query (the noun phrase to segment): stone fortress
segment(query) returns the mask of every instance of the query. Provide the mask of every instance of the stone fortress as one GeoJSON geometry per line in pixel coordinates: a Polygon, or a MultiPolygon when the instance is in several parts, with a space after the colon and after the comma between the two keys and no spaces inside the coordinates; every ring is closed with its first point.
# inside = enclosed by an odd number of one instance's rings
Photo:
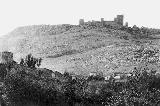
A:
{"type": "Polygon", "coordinates": [[[2,52],[0,52],[0,64],[6,64],[12,62],[13,62],[13,53],[6,51],[2,52]]]}
{"type": "MultiPolygon", "coordinates": [[[[104,18],[100,18],[102,19],[100,21],[96,21],[92,20],[92,21],[85,22],[84,19],[80,19],[79,21],[79,25],[92,24],[96,23],[97,24],[106,25],[119,26],[123,26],[124,20],[124,16],[122,15],[117,15],[117,17],[115,17],[113,21],[105,21],[104,18]]],[[[125,26],[129,27],[128,26],[128,23],[126,21],[125,26]]]]}

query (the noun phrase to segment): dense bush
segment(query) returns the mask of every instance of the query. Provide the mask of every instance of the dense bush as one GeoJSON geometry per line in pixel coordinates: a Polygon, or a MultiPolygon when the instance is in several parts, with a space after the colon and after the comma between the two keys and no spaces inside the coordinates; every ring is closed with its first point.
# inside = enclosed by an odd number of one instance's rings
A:
{"type": "Polygon", "coordinates": [[[135,25],[132,27],[126,27],[124,26],[119,29],[125,31],[129,33],[134,37],[132,38],[147,38],[152,36],[150,35],[156,35],[160,34],[160,30],[158,29],[153,29],[145,27],[142,27],[140,28],[135,25]]]}
{"type": "MultiPolygon", "coordinates": [[[[5,95],[6,93],[8,100],[13,104],[10,106],[14,106],[12,105],[15,104],[15,106],[19,106],[16,104],[20,104],[22,106],[27,103],[29,102],[40,105],[40,106],[61,105],[66,105],[65,102],[64,95],[58,87],[59,86],[61,86],[55,81],[57,80],[51,79],[46,79],[34,76],[34,75],[29,74],[25,72],[27,69],[25,70],[21,70],[21,72],[12,72],[9,74],[7,76],[5,80],[5,95]]],[[[15,71],[17,71],[16,69],[15,71]]]]}
{"type": "Polygon", "coordinates": [[[30,55],[27,55],[25,59],[22,58],[20,62],[20,64],[31,68],[35,68],[40,66],[42,61],[42,58],[36,58],[31,55],[33,54],[28,54],[30,55]]]}
{"type": "Polygon", "coordinates": [[[98,81],[103,81],[105,78],[103,76],[97,75],[95,76],[89,76],[87,80],[89,81],[93,80],[98,81]]]}
{"type": "MultiPolygon", "coordinates": [[[[32,77],[23,72],[15,74],[11,74],[6,77],[5,82],[5,92],[8,98],[12,104],[14,103],[16,104],[20,102],[24,104],[24,103],[29,102],[33,102],[37,104],[43,104],[43,106],[48,106],[52,105],[61,104],[65,105],[69,104],[74,106],[75,103],[77,103],[85,105],[109,105],[113,106],[117,105],[121,106],[134,105],[134,106],[141,105],[146,105],[150,106],[155,105],[160,101],[160,83],[159,85],[160,78],[159,78],[154,75],[143,70],[143,73],[136,73],[136,76],[128,78],[128,82],[109,82],[105,83],[104,81],[100,84],[88,84],[91,82],[84,79],[78,79],[71,80],[70,78],[64,82],[60,83],[60,85],[57,84],[56,81],[50,81],[46,79],[37,79],[36,77],[32,76],[32,77]],[[60,89],[56,87],[56,86],[60,86],[60,89]],[[94,90],[95,91],[90,91],[90,90],[94,90]]],[[[139,69],[138,72],[142,72],[139,69]]]]}

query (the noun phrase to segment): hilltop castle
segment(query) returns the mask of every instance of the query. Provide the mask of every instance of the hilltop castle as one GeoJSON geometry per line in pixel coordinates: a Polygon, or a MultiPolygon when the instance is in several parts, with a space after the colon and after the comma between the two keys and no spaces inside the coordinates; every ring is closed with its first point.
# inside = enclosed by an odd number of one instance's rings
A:
{"type": "MultiPolygon", "coordinates": [[[[80,19],[79,21],[79,25],[85,25],[83,24],[92,23],[90,24],[95,23],[99,23],[103,25],[108,25],[117,26],[118,25],[123,26],[123,22],[124,16],[122,15],[117,15],[117,17],[115,17],[113,21],[105,21],[104,18],[100,18],[102,19],[100,21],[96,21],[92,20],[93,21],[84,22],[84,19],[80,19]]],[[[128,22],[127,25],[128,27],[128,22]]]]}

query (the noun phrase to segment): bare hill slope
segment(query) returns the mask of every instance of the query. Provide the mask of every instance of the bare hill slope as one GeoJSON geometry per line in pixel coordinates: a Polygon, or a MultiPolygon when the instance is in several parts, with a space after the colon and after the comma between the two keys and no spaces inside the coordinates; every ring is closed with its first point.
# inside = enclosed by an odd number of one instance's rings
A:
{"type": "Polygon", "coordinates": [[[86,75],[90,72],[96,71],[106,73],[106,74],[111,73],[118,70],[132,69],[129,67],[133,66],[133,62],[128,62],[133,59],[127,60],[131,54],[134,48],[134,44],[129,40],[119,39],[123,36],[127,36],[130,37],[131,35],[125,31],[117,30],[99,26],[91,26],[83,25],[85,26],[69,25],[35,25],[33,26],[19,27],[7,35],[3,39],[3,47],[10,51],[12,51],[15,55],[15,59],[18,60],[22,57],[26,56],[27,54],[31,53],[35,56],[43,58],[43,62],[41,67],[44,67],[62,72],[67,71],[73,72],[78,74],[82,74],[86,75]]]}

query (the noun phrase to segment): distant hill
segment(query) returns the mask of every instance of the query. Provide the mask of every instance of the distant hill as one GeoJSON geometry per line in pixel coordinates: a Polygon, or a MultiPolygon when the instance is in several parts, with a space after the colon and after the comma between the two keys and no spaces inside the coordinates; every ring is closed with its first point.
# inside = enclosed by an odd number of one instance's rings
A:
{"type": "Polygon", "coordinates": [[[74,73],[86,75],[93,71],[98,71],[103,72],[107,74],[115,71],[133,69],[129,67],[132,66],[131,63],[132,62],[126,63],[127,56],[131,55],[129,50],[136,48],[135,44],[132,41],[132,35],[129,33],[123,30],[106,27],[93,25],[71,25],[65,24],[67,25],[39,25],[19,27],[7,35],[2,39],[3,43],[0,45],[5,49],[0,50],[8,50],[14,53],[15,60],[19,61],[20,58],[25,56],[30,53],[37,57],[43,57],[42,67],[51,69],[62,72],[67,71],[74,72],[74,73]],[[122,39],[125,37],[129,38],[128,40],[122,39]]]}

